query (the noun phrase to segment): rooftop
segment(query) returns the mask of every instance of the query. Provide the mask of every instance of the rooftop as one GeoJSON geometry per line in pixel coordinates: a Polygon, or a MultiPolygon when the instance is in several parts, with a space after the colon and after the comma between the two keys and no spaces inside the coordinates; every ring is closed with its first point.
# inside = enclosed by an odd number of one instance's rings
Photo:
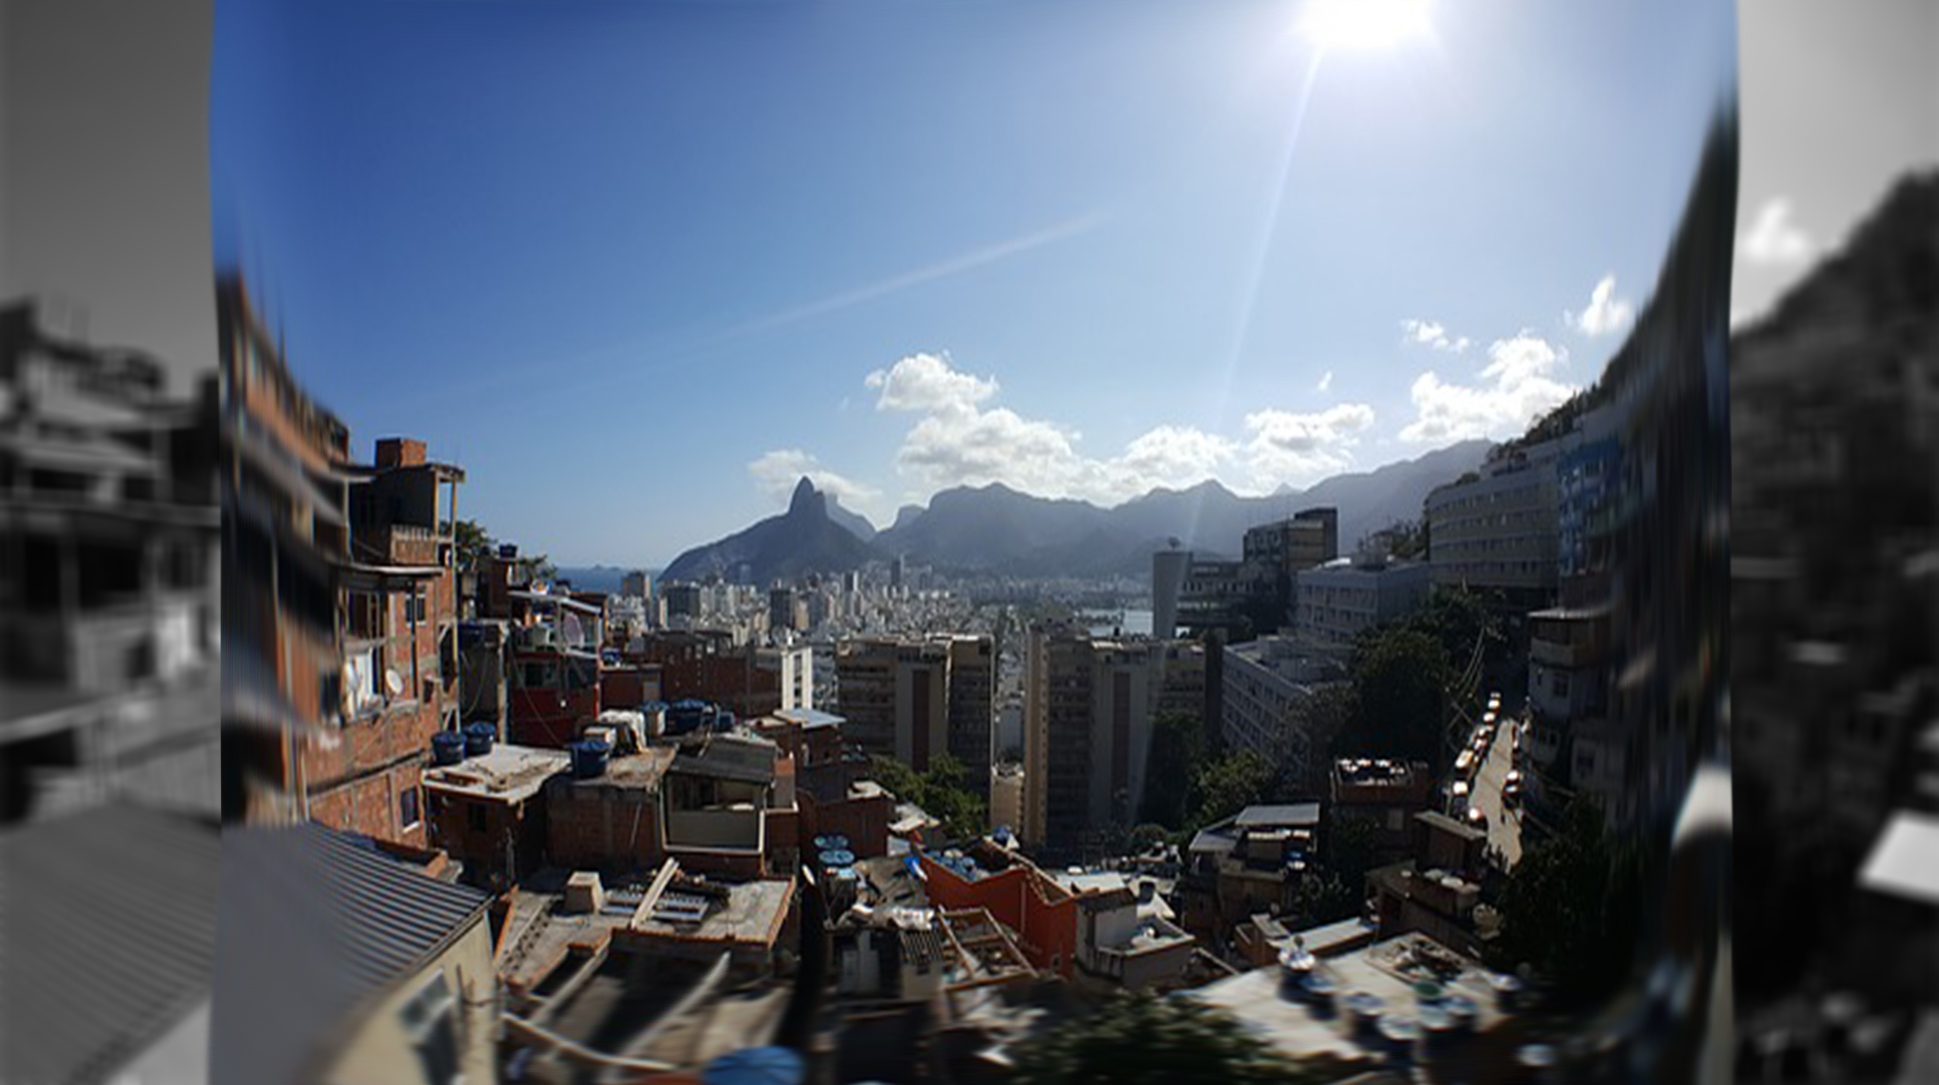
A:
{"type": "Polygon", "coordinates": [[[667,746],[652,746],[636,754],[611,758],[604,772],[597,776],[588,778],[567,777],[572,788],[591,788],[602,787],[656,791],[675,758],[675,749],[667,746]]]}
{"type": "Polygon", "coordinates": [[[665,906],[690,900],[698,906],[699,896],[682,891],[682,883],[676,882],[663,893],[660,907],[632,929],[643,936],[680,941],[772,945],[777,938],[792,901],[794,885],[792,881],[759,880],[730,885],[724,898],[708,899],[704,913],[697,906],[689,913],[703,916],[697,923],[668,917],[682,910],[665,906]]]}
{"type": "Polygon", "coordinates": [[[1414,819],[1433,828],[1453,833],[1465,841],[1471,842],[1485,839],[1487,835],[1484,831],[1473,828],[1437,811],[1424,811],[1415,814],[1414,819]]]}
{"type": "Polygon", "coordinates": [[[1892,816],[1861,870],[1858,882],[1867,890],[1930,905],[1939,905],[1939,815],[1900,810],[1892,816]]]}
{"type": "Polygon", "coordinates": [[[495,743],[489,753],[468,758],[456,765],[428,768],[423,775],[426,788],[475,797],[501,799],[508,802],[523,801],[537,793],[546,779],[569,767],[570,757],[565,751],[495,743]]]}
{"type": "Polygon", "coordinates": [[[1273,827],[1293,827],[1304,828],[1318,825],[1320,818],[1320,805],[1317,801],[1292,804],[1248,806],[1235,817],[1235,824],[1242,829],[1249,829],[1273,827]]]}
{"type": "MultiPolygon", "coordinates": [[[[248,827],[225,830],[221,844],[221,942],[215,968],[215,985],[228,996],[213,1003],[212,1054],[217,1080],[256,1081],[293,1080],[304,1058],[337,1039],[333,1032],[363,1000],[406,978],[484,918],[491,897],[483,892],[434,879],[415,867],[383,853],[366,840],[307,823],[291,827],[248,827]]],[[[145,909],[121,907],[116,920],[98,925],[97,935],[145,909]]]]}
{"type": "Polygon", "coordinates": [[[668,771],[677,774],[756,783],[773,781],[776,773],[775,762],[779,747],[767,740],[737,735],[709,735],[699,741],[684,743],[679,747],[668,771]]]}
{"type": "Polygon", "coordinates": [[[1338,783],[1358,788],[1377,788],[1382,787],[1405,788],[1410,787],[1427,774],[1425,762],[1410,762],[1402,760],[1355,758],[1342,758],[1335,761],[1333,775],[1338,783]]]}
{"type": "Polygon", "coordinates": [[[0,1071],[18,1081],[71,1081],[106,1077],[168,1032],[208,998],[216,940],[217,896],[223,841],[214,828],[183,817],[117,803],[0,832],[0,879],[22,891],[5,892],[4,921],[0,923],[0,958],[6,979],[0,985],[0,1018],[5,1019],[6,1048],[0,1071]]]}
{"type": "Polygon", "coordinates": [[[1379,933],[1377,926],[1360,917],[1345,920],[1289,933],[1286,938],[1288,945],[1297,937],[1307,951],[1319,957],[1326,957],[1338,952],[1347,952],[1371,943],[1379,933]]]}
{"type": "MultiPolygon", "coordinates": [[[[1415,932],[1321,961],[1317,971],[1335,985],[1338,1003],[1357,993],[1375,997],[1388,1016],[1416,1022],[1423,1004],[1416,985],[1425,981],[1441,982],[1444,993],[1466,997],[1476,1005],[1476,1029],[1487,1030],[1503,1021],[1488,975],[1477,962],[1415,932]]],[[[1325,1054],[1349,1061],[1370,1061],[1380,1056],[1354,1038],[1348,1013],[1315,1015],[1302,995],[1291,990],[1277,965],[1249,971],[1179,995],[1222,1009],[1238,1018],[1250,1031],[1289,1056],[1302,1057],[1325,1054]]]]}
{"type": "Polygon", "coordinates": [[[784,709],[772,713],[773,717],[810,729],[831,726],[839,726],[846,722],[842,716],[810,708],[784,709]]]}

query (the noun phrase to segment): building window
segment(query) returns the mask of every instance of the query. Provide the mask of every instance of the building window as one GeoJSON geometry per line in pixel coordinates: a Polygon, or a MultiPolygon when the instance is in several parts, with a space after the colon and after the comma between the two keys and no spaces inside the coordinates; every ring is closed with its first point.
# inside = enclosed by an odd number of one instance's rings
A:
{"type": "Polygon", "coordinates": [[[400,795],[400,826],[405,830],[413,829],[421,822],[418,790],[414,786],[404,790],[400,795]]]}
{"type": "Polygon", "coordinates": [[[402,1023],[420,1059],[425,1072],[424,1080],[435,1085],[455,1085],[462,1080],[456,1030],[457,1000],[440,969],[399,1012],[402,1023]]]}

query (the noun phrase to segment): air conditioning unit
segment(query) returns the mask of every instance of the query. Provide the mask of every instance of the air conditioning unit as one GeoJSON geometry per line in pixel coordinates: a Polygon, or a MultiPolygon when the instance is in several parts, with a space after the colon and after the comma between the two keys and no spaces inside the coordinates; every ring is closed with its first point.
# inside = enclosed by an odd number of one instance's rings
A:
{"type": "Polygon", "coordinates": [[[558,647],[559,641],[557,631],[554,627],[547,625],[529,626],[522,630],[520,636],[520,646],[529,649],[553,649],[558,647]]]}

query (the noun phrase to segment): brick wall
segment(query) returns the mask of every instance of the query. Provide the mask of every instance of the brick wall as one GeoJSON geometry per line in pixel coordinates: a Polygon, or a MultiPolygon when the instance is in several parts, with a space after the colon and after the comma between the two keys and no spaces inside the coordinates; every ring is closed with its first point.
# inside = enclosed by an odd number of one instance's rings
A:
{"type": "Polygon", "coordinates": [[[466,864],[468,869],[490,874],[524,877],[542,865],[547,850],[546,807],[542,796],[516,803],[446,792],[429,792],[426,797],[427,820],[430,826],[430,842],[466,864]],[[508,866],[507,841],[512,843],[508,866]]]}
{"type": "Polygon", "coordinates": [[[556,779],[547,783],[542,796],[545,809],[547,852],[553,863],[570,869],[643,870],[657,867],[664,859],[657,796],[642,789],[626,789],[606,786],[576,787],[570,779],[556,779]]]}
{"type": "Polygon", "coordinates": [[[407,828],[401,821],[401,797],[404,792],[418,790],[420,783],[420,767],[413,762],[333,787],[311,789],[309,807],[311,819],[328,827],[415,847],[424,847],[427,843],[420,798],[419,822],[407,828]]]}
{"type": "Polygon", "coordinates": [[[840,834],[847,837],[857,858],[870,858],[886,855],[888,847],[888,825],[892,819],[893,803],[886,794],[878,794],[864,799],[852,799],[823,803],[818,802],[810,795],[803,795],[800,800],[804,826],[801,838],[811,841],[816,836],[840,834]]]}

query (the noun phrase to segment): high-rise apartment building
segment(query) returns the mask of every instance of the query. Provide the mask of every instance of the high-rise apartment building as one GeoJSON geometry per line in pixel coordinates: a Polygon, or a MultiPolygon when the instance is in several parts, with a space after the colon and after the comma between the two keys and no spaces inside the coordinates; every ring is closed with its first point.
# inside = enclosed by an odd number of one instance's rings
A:
{"type": "Polygon", "coordinates": [[[996,657],[993,638],[987,636],[955,636],[948,641],[947,707],[948,751],[964,769],[965,786],[987,799],[992,759],[992,726],[995,709],[996,657]]]}
{"type": "Polygon", "coordinates": [[[769,629],[776,631],[800,629],[800,625],[797,621],[798,603],[796,592],[790,587],[775,587],[769,591],[769,629]]]}
{"type": "Polygon", "coordinates": [[[872,753],[892,756],[919,772],[929,769],[934,758],[947,752],[964,767],[966,787],[987,795],[990,764],[991,723],[994,711],[995,651],[989,636],[921,639],[878,638],[846,641],[836,651],[837,699],[849,741],[872,753]]]}
{"type": "Polygon", "coordinates": [[[1100,640],[1075,627],[1033,627],[1026,642],[1023,840],[1053,852],[1080,850],[1091,834],[1112,827],[1132,824],[1142,797],[1151,726],[1163,666],[1159,643],[1145,640],[1100,640]]]}

